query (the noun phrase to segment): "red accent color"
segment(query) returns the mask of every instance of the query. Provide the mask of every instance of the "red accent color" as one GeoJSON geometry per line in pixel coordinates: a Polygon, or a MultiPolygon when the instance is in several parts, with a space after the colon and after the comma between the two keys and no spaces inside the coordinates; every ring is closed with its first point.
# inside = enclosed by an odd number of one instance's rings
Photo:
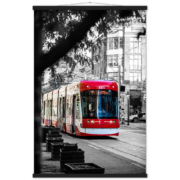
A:
{"type": "MultiPolygon", "coordinates": [[[[93,134],[81,133],[82,134],[86,134],[86,136],[118,136],[119,134],[120,133],[108,134],[93,134]]],[[[81,136],[82,136],[82,135],[81,134],[81,136]]]]}
{"type": "Polygon", "coordinates": [[[76,136],[86,136],[86,134],[79,131],[78,127],[76,126],[75,125],[76,131],[76,136]]]}
{"type": "Polygon", "coordinates": [[[118,91],[118,86],[116,82],[114,81],[81,81],[80,84],[80,92],[87,90],[94,89],[100,89],[99,87],[105,87],[101,89],[103,89],[118,91]],[[112,87],[113,85],[114,87],[114,88],[112,87]],[[87,87],[88,86],[90,87],[87,87]]]}
{"type": "Polygon", "coordinates": [[[66,124],[66,132],[69,133],[70,133],[70,129],[69,125],[66,124]]]}
{"type": "Polygon", "coordinates": [[[52,124],[52,120],[45,119],[44,124],[47,126],[51,126],[52,124]]]}
{"type": "Polygon", "coordinates": [[[57,121],[55,120],[50,120],[44,119],[44,125],[49,126],[51,125],[55,127],[59,127],[57,125],[57,121]]]}
{"type": "Polygon", "coordinates": [[[51,124],[51,120],[45,119],[44,123],[46,126],[50,126],[51,124]]]}
{"type": "Polygon", "coordinates": [[[48,126],[47,125],[47,121],[48,120],[44,119],[44,125],[48,126]]]}
{"type": "Polygon", "coordinates": [[[66,132],[70,134],[74,134],[70,131],[70,124],[66,124],[66,132]]]}
{"type": "Polygon", "coordinates": [[[57,121],[56,120],[52,120],[52,126],[57,127],[57,121]]]}
{"type": "Polygon", "coordinates": [[[120,127],[119,120],[117,119],[86,119],[82,119],[82,122],[81,127],[84,128],[118,128],[120,127]],[[93,123],[91,123],[92,120],[95,122],[93,123]],[[89,123],[86,121],[90,121],[89,123]],[[112,123],[109,122],[112,121],[112,123]],[[114,120],[115,122],[115,123],[113,122],[114,120]]]}
{"type": "Polygon", "coordinates": [[[66,132],[65,123],[63,123],[63,131],[66,132]]]}
{"type": "Polygon", "coordinates": [[[63,131],[68,133],[71,134],[73,133],[70,131],[70,125],[68,124],[63,123],[63,131]]]}

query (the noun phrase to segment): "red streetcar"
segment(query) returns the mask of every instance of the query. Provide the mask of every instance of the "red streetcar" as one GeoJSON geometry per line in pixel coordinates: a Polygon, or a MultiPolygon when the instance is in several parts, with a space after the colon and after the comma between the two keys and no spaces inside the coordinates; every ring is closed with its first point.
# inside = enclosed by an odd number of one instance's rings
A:
{"type": "Polygon", "coordinates": [[[63,88],[58,89],[43,96],[43,121],[46,126],[52,126],[59,127],[62,131],[79,136],[119,136],[119,128],[120,126],[118,116],[118,86],[116,82],[112,81],[100,81],[102,80],[94,81],[90,81],[81,81],[67,86],[63,88]]]}

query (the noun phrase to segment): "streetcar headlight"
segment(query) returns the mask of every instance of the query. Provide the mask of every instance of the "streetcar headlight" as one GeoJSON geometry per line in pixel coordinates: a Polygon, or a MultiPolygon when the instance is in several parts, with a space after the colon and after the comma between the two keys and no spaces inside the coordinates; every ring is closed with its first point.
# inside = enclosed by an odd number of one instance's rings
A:
{"type": "Polygon", "coordinates": [[[88,120],[87,122],[89,123],[91,121],[88,120]]]}
{"type": "Polygon", "coordinates": [[[113,121],[114,124],[116,121],[113,121]]]}
{"type": "Polygon", "coordinates": [[[112,123],[112,120],[109,122],[112,123]]]}
{"type": "Polygon", "coordinates": [[[93,119],[91,122],[92,123],[94,123],[93,119]]]}

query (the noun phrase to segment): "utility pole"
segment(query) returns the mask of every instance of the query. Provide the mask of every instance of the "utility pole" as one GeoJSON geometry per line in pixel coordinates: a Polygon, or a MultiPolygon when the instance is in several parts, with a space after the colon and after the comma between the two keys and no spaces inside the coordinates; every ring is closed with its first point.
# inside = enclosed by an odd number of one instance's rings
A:
{"type": "Polygon", "coordinates": [[[121,71],[120,73],[121,69],[120,70],[121,66],[119,64],[118,69],[118,76],[119,82],[118,86],[119,84],[118,89],[118,119],[120,119],[120,92],[121,82],[121,78],[120,80],[121,76],[120,75],[121,71]]]}
{"type": "Polygon", "coordinates": [[[130,95],[129,91],[131,90],[129,90],[126,95],[127,99],[127,125],[129,125],[129,121],[130,111],[130,95]]]}
{"type": "Polygon", "coordinates": [[[127,122],[128,121],[127,125],[129,125],[129,118],[130,112],[129,114],[130,109],[129,105],[130,107],[130,96],[128,95],[127,108],[128,112],[127,116],[128,114],[127,118],[128,118],[127,122]]]}

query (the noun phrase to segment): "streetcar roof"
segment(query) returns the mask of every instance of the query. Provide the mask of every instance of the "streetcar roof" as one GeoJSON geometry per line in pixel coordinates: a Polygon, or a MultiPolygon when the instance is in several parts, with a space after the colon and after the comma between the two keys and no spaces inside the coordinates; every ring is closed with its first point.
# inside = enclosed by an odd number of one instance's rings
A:
{"type": "MultiPolygon", "coordinates": [[[[113,86],[113,85],[117,86],[117,83],[115,81],[109,80],[81,80],[81,81],[73,83],[74,84],[70,84],[66,86],[64,86],[62,87],[47,93],[43,95],[44,98],[43,99],[47,97],[47,95],[49,100],[49,96],[56,93],[59,93],[66,90],[67,87],[70,87],[75,86],[73,87],[80,86],[77,84],[83,84],[90,85],[95,86],[93,85],[98,86],[113,86]]],[[[116,86],[115,89],[112,90],[115,90],[118,88],[116,86]]]]}

